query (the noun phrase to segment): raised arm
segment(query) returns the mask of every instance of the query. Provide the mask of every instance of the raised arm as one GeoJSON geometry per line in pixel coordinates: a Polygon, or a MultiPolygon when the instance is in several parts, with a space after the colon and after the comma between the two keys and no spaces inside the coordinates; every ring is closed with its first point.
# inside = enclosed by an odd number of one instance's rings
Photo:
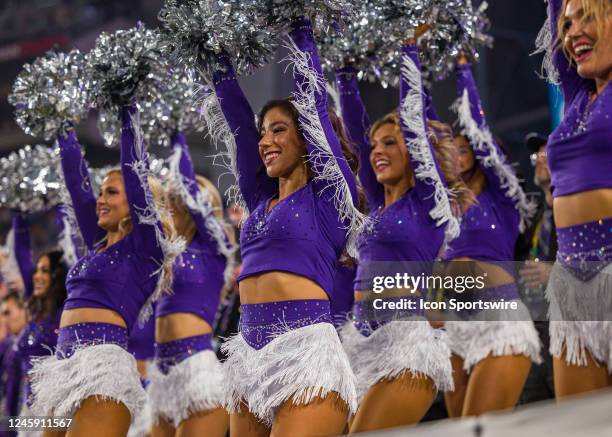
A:
{"type": "Polygon", "coordinates": [[[91,250],[104,236],[106,232],[97,225],[96,204],[96,199],[92,190],[86,161],[83,156],[78,142],[74,130],[70,130],[66,136],[58,135],[58,142],[60,146],[61,160],[65,183],[71,199],[76,219],[82,236],[87,247],[91,250]]]}
{"type": "Polygon", "coordinates": [[[31,246],[29,228],[29,224],[26,218],[20,212],[13,212],[12,219],[12,226],[14,234],[14,243],[15,247],[9,249],[14,250],[15,256],[25,289],[25,299],[29,298],[33,292],[33,275],[35,271],[35,267],[32,260],[31,246]]]}
{"type": "Polygon", "coordinates": [[[367,197],[369,208],[374,208],[384,203],[384,187],[377,181],[376,176],[369,162],[371,147],[369,140],[370,121],[366,109],[359,92],[357,76],[357,71],[351,66],[336,71],[336,80],[339,90],[342,118],[348,133],[349,138],[358,148],[360,160],[359,178],[367,197]]]}
{"type": "Polygon", "coordinates": [[[331,123],[327,107],[327,94],[324,84],[322,70],[310,21],[304,17],[293,20],[290,36],[297,49],[294,53],[294,90],[295,104],[298,109],[300,124],[305,136],[310,162],[315,175],[315,180],[324,190],[331,186],[337,187],[342,186],[348,189],[348,193],[341,193],[340,197],[350,196],[353,206],[357,206],[357,192],[355,178],[342,152],[340,143],[331,123]]]}
{"type": "Polygon", "coordinates": [[[134,129],[134,121],[137,116],[137,109],[135,105],[121,107],[121,170],[125,192],[128,201],[132,225],[132,233],[141,254],[146,254],[161,263],[165,257],[157,237],[163,236],[163,230],[156,211],[154,199],[149,186],[148,179],[149,173],[146,155],[141,137],[134,129]]]}
{"type": "Polygon", "coordinates": [[[272,179],[267,176],[265,167],[259,155],[258,141],[260,136],[255,124],[255,116],[238,82],[233,66],[227,56],[222,55],[217,58],[219,67],[213,76],[213,84],[222,112],[236,141],[236,161],[238,173],[238,186],[249,210],[253,211],[260,201],[269,197],[278,192],[278,184],[272,179]]]}
{"type": "Polygon", "coordinates": [[[558,21],[563,13],[562,9],[563,0],[548,0],[548,13],[551,35],[551,42],[555,48],[552,57],[553,64],[558,73],[565,102],[567,107],[574,97],[576,92],[581,88],[587,85],[587,81],[579,76],[575,67],[571,65],[564,52],[561,44],[555,45],[558,38],[558,21]]]}
{"type": "Polygon", "coordinates": [[[431,93],[430,92],[425,86],[424,90],[426,102],[426,113],[427,119],[436,121],[440,121],[440,118],[436,110],[431,93]]]}
{"type": "Polygon", "coordinates": [[[415,191],[421,199],[434,201],[434,182],[439,181],[444,187],[446,184],[445,179],[438,165],[433,148],[428,139],[426,117],[426,102],[422,84],[417,44],[403,44],[402,49],[402,71],[400,85],[400,121],[403,134],[409,149],[411,166],[415,176],[415,191]]]}

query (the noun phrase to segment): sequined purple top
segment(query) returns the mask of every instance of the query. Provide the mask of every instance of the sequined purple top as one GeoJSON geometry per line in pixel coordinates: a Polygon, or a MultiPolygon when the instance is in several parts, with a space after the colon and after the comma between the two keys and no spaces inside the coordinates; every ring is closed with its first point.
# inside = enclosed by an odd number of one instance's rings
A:
{"type": "MultiPolygon", "coordinates": [[[[507,191],[499,177],[494,164],[488,164],[489,150],[485,148],[473,148],[474,155],[486,179],[485,189],[477,196],[477,204],[471,206],[464,214],[462,218],[460,235],[449,243],[444,258],[449,260],[461,257],[466,257],[483,261],[512,261],[514,257],[514,249],[519,232],[520,215],[513,200],[506,195],[507,191]]],[[[481,129],[487,125],[482,109],[478,92],[469,64],[458,65],[457,75],[458,93],[460,97],[467,91],[472,117],[481,129]]],[[[497,148],[499,156],[504,154],[494,142],[492,146],[497,148]]],[[[501,162],[497,165],[508,165],[501,162]]],[[[509,264],[507,268],[512,269],[509,264]]]]}
{"type": "MultiPolygon", "coordinates": [[[[611,146],[612,130],[612,87],[609,83],[597,98],[591,102],[595,90],[595,81],[581,78],[578,74],[575,66],[565,56],[561,47],[553,54],[553,62],[559,74],[565,105],[564,117],[558,127],[549,137],[547,145],[547,157],[552,179],[551,190],[554,198],[596,189],[612,188],[612,150],[611,146]]],[[[557,40],[557,22],[561,12],[562,0],[549,0],[549,15],[553,41],[557,40]]]]}
{"type": "Polygon", "coordinates": [[[67,137],[59,137],[63,171],[67,187],[71,197],[77,221],[88,251],[70,270],[67,279],[68,296],[64,309],[91,308],[109,309],[121,314],[130,332],[141,308],[156,288],[159,270],[164,260],[164,254],[158,243],[156,231],[162,229],[159,221],[152,224],[142,216],[152,214],[147,201],[151,197],[147,183],[142,184],[136,170],[137,166],[146,167],[140,145],[135,145],[135,137],[130,118],[136,111],[134,106],[122,108],[121,167],[125,191],[129,203],[132,230],[121,240],[101,251],[104,246],[102,240],[107,233],[97,225],[96,200],[89,179],[87,166],[74,132],[70,131],[67,137]]]}
{"type": "MultiPolygon", "coordinates": [[[[172,294],[164,296],[158,301],[156,308],[156,318],[174,313],[183,312],[195,314],[203,319],[212,326],[217,309],[219,305],[220,294],[224,284],[224,270],[226,266],[226,258],[219,252],[217,240],[212,236],[206,225],[206,218],[197,211],[191,211],[191,215],[196,227],[196,233],[184,252],[178,257],[173,266],[173,277],[172,294]]],[[[173,137],[174,147],[180,149],[181,157],[179,164],[180,175],[191,195],[195,198],[199,190],[193,165],[184,135],[178,134],[173,137]]],[[[216,219],[211,209],[209,219],[216,219]]]]}
{"type": "MultiPolygon", "coordinates": [[[[279,195],[277,180],[268,177],[258,151],[259,133],[254,123],[255,117],[239,85],[232,67],[226,59],[220,58],[225,67],[214,74],[214,84],[223,112],[237,143],[237,160],[240,190],[251,214],[243,226],[240,241],[243,264],[239,281],[257,274],[273,271],[284,271],[306,277],[314,281],[333,299],[333,282],[336,263],[345,246],[347,239],[346,224],[341,221],[334,202],[334,189],[325,178],[315,177],[301,188],[281,200],[268,212],[270,202],[279,195]]],[[[357,200],[355,179],[342,153],[340,144],[333,130],[327,111],[327,98],[325,87],[321,86],[315,94],[316,104],[316,115],[331,149],[330,153],[322,153],[320,145],[314,144],[306,136],[306,143],[312,168],[314,174],[323,174],[326,164],[336,164],[339,168],[338,183],[345,185],[350,194],[354,206],[357,200]]],[[[295,20],[291,38],[300,51],[307,54],[309,69],[316,71],[321,78],[322,72],[310,24],[306,19],[295,20]]],[[[304,93],[308,81],[301,73],[294,72],[295,94],[304,93]]],[[[300,122],[302,126],[308,122],[300,114],[300,122]]]]}
{"type": "MultiPolygon", "coordinates": [[[[359,177],[366,194],[374,223],[373,230],[363,235],[359,244],[359,262],[354,286],[354,290],[371,290],[372,274],[392,274],[393,272],[382,272],[378,266],[374,267],[377,262],[431,261],[436,258],[444,240],[445,227],[437,225],[430,215],[430,211],[435,207],[432,184],[420,178],[415,178],[415,186],[409,190],[398,200],[385,208],[383,185],[378,182],[370,163],[370,146],[368,136],[370,123],[363,103],[359,94],[356,73],[351,67],[339,71],[336,77],[339,88],[342,114],[350,139],[359,146],[361,164],[359,177]]],[[[402,57],[409,57],[417,66],[419,65],[417,48],[413,46],[404,46],[402,52],[402,57]]],[[[400,100],[402,103],[409,90],[410,84],[402,77],[400,88],[400,100]]],[[[402,124],[402,132],[405,138],[411,138],[413,134],[402,124]]],[[[436,162],[436,169],[443,182],[443,176],[436,162]]],[[[415,169],[415,162],[411,159],[411,167],[415,169]]],[[[421,115],[425,126],[425,114],[421,115]]]]}
{"type": "Polygon", "coordinates": [[[1,361],[0,366],[0,385],[3,389],[4,409],[2,412],[5,416],[15,416],[19,414],[20,410],[20,395],[24,374],[23,376],[20,354],[14,336],[8,336],[2,343],[3,352],[0,352],[1,361]]]}

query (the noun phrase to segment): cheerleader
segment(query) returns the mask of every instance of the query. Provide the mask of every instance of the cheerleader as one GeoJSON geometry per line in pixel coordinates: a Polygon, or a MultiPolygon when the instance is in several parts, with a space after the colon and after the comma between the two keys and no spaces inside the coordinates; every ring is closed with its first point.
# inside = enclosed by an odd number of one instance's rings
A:
{"type": "Polygon", "coordinates": [[[444,256],[451,274],[479,276],[485,278],[485,288],[468,290],[455,294],[449,289],[450,296],[462,300],[496,301],[502,299],[506,301],[517,301],[518,310],[471,312],[466,320],[460,320],[463,314],[450,314],[451,320],[445,325],[452,354],[453,375],[455,390],[445,392],[447,411],[451,417],[478,415],[488,411],[512,408],[517,402],[524,386],[532,362],[541,362],[539,337],[527,309],[520,299],[512,263],[521,220],[525,221],[533,210],[504,154],[492,138],[484,117],[475,83],[467,59],[461,55],[458,64],[458,105],[459,120],[466,134],[455,136],[462,178],[477,197],[477,202],[463,213],[460,236],[450,243],[444,256]]]}
{"type": "Polygon", "coordinates": [[[295,100],[285,99],[268,102],[259,113],[259,127],[253,123],[254,117],[228,60],[220,57],[221,67],[214,75],[214,86],[227,122],[235,135],[240,190],[250,214],[241,232],[242,271],[238,279],[241,302],[240,333],[225,343],[227,382],[230,393],[230,431],[233,436],[261,435],[337,435],[343,431],[348,416],[356,407],[354,376],[333,324],[330,311],[335,265],[347,242],[347,230],[354,231],[363,217],[357,212],[357,193],[355,180],[329,119],[321,70],[310,22],[303,18],[294,20],[290,34],[293,44],[295,100]]]}
{"type": "Polygon", "coordinates": [[[221,366],[212,348],[212,326],[224,284],[224,269],[233,267],[228,265],[231,252],[222,221],[222,208],[221,197],[211,182],[195,174],[185,137],[178,133],[173,139],[175,154],[172,167],[173,185],[169,194],[171,210],[177,232],[188,242],[188,246],[174,264],[172,294],[161,298],[156,307],[156,336],[155,363],[150,372],[151,384],[149,391],[151,398],[154,419],[157,424],[154,435],[174,435],[174,429],[181,435],[225,436],[229,423],[229,416],[223,407],[225,400],[224,378],[221,366]]]}
{"type": "Polygon", "coordinates": [[[14,253],[24,286],[24,297],[29,321],[17,339],[18,354],[21,360],[21,374],[26,378],[23,390],[22,416],[30,416],[29,408],[32,403],[31,381],[28,375],[36,358],[48,355],[56,346],[62,309],[66,296],[66,282],[67,268],[61,251],[52,251],[39,256],[35,266],[32,262],[32,254],[30,243],[29,225],[24,216],[19,213],[14,213],[12,221],[14,236],[14,253]]]}
{"type": "Polygon", "coordinates": [[[612,139],[612,89],[610,82],[612,75],[612,3],[604,0],[550,0],[549,5],[552,59],[561,87],[565,103],[564,119],[548,139],[547,156],[552,179],[553,208],[559,248],[546,291],[550,304],[550,352],[554,358],[553,365],[555,394],[559,398],[612,385],[612,318],[612,175],[612,139]]]}
{"type": "Polygon", "coordinates": [[[441,331],[433,329],[425,318],[422,310],[376,311],[373,299],[388,301],[403,299],[418,302],[425,290],[401,290],[394,288],[373,296],[375,276],[407,272],[416,275],[429,271],[445,240],[445,227],[441,224],[457,227],[446,192],[447,186],[456,189],[459,199],[467,198],[467,190],[454,173],[451,152],[452,139],[447,128],[438,123],[431,132],[432,145],[428,140],[417,48],[413,40],[402,47],[402,74],[400,90],[400,115],[391,113],[370,127],[365,109],[358,92],[356,73],[351,66],[339,71],[337,76],[344,119],[351,139],[359,145],[361,162],[360,179],[366,193],[371,216],[375,221],[373,230],[365,235],[359,246],[359,261],[355,283],[354,323],[346,325],[341,334],[358,381],[358,393],[361,398],[359,410],[351,425],[351,433],[418,423],[433,403],[437,389],[446,390],[452,387],[450,352],[441,331]],[[434,149],[438,154],[438,162],[434,156],[434,149]]]}
{"type": "Polygon", "coordinates": [[[18,292],[12,291],[2,298],[0,306],[0,323],[6,324],[7,336],[0,345],[0,386],[3,390],[0,394],[0,403],[3,407],[3,414],[6,416],[15,416],[20,415],[20,392],[23,380],[22,365],[16,340],[27,326],[27,312],[24,304],[18,292]]]}
{"type": "Polygon", "coordinates": [[[32,411],[40,416],[69,416],[74,418],[71,430],[75,435],[98,435],[100,428],[113,435],[126,435],[131,421],[142,407],[145,397],[134,358],[127,350],[128,334],[132,329],[142,307],[152,300],[155,289],[166,290],[171,279],[171,268],[165,257],[172,249],[163,234],[171,236],[173,228],[170,218],[160,214],[163,203],[163,190],[158,182],[148,177],[146,158],[140,138],[134,137],[140,132],[132,124],[137,116],[134,105],[121,108],[122,133],[121,138],[121,169],[109,171],[103,181],[98,199],[94,197],[89,180],[87,167],[73,129],[59,138],[63,172],[81,234],[89,250],[69,271],[67,282],[68,295],[61,318],[56,356],[39,360],[31,371],[34,399],[32,411]]]}

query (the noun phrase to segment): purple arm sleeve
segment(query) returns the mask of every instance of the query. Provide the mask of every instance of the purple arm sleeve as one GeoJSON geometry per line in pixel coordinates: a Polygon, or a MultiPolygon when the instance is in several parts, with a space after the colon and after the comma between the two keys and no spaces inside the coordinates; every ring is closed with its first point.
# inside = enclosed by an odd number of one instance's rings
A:
{"type": "Polygon", "coordinates": [[[71,198],[77,222],[85,243],[89,249],[93,249],[96,243],[104,237],[105,231],[97,226],[96,204],[96,199],[92,190],[86,162],[83,156],[74,131],[72,129],[66,137],[59,135],[58,142],[60,146],[62,167],[67,188],[71,198]]]}
{"type": "MultiPolygon", "coordinates": [[[[562,44],[555,48],[553,55],[553,62],[554,66],[558,71],[566,107],[573,99],[577,91],[585,85],[586,81],[579,76],[575,67],[568,60],[563,51],[562,44]]],[[[562,6],[563,0],[549,0],[548,10],[553,47],[558,37],[557,24],[562,13],[563,15],[562,6]]]]}
{"type": "Polygon", "coordinates": [[[424,91],[426,99],[426,111],[427,119],[436,121],[440,121],[440,118],[436,110],[434,102],[430,92],[425,88],[424,87],[424,91]]]}
{"type": "Polygon", "coordinates": [[[132,225],[132,233],[140,253],[147,254],[161,263],[165,257],[158,242],[156,229],[163,233],[161,223],[152,219],[154,212],[153,196],[148,185],[148,167],[146,163],[146,155],[143,144],[136,144],[136,138],[131,118],[136,114],[137,110],[135,105],[121,107],[121,169],[125,192],[128,201],[132,225]]]}
{"type": "Polygon", "coordinates": [[[369,208],[374,208],[384,204],[384,188],[377,180],[369,161],[371,148],[368,136],[370,125],[370,121],[359,92],[357,77],[357,71],[352,67],[346,67],[336,72],[336,80],[339,91],[342,116],[349,137],[352,143],[357,145],[360,162],[359,177],[367,197],[369,208]]]}
{"type": "Polygon", "coordinates": [[[5,413],[9,416],[17,416],[20,412],[20,405],[19,401],[21,388],[22,387],[23,377],[21,369],[21,361],[18,352],[13,348],[6,353],[11,354],[8,360],[6,360],[7,366],[5,370],[6,374],[5,399],[5,413]]]}
{"type": "Polygon", "coordinates": [[[259,155],[259,133],[255,124],[255,116],[239,84],[233,67],[228,57],[224,55],[217,58],[220,68],[213,74],[213,82],[216,94],[222,111],[236,142],[237,148],[236,160],[239,174],[238,181],[241,193],[249,210],[253,211],[259,202],[273,195],[278,192],[278,184],[272,179],[267,176],[265,167],[259,155]]]}
{"type": "MultiPolygon", "coordinates": [[[[300,18],[293,21],[290,35],[293,41],[300,51],[306,53],[309,69],[316,73],[320,81],[320,87],[315,92],[315,102],[317,115],[334,158],[322,153],[317,145],[313,144],[307,139],[307,147],[315,174],[324,174],[323,170],[329,159],[335,159],[342,173],[344,180],[348,185],[352,198],[353,204],[357,206],[357,191],[355,178],[343,154],[339,140],[333,128],[327,109],[327,95],[324,83],[324,78],[321,67],[310,21],[305,18],[300,18]]],[[[310,81],[295,69],[294,76],[294,89],[297,94],[306,94],[310,81]]],[[[310,123],[300,113],[300,124],[305,125],[310,123]]]]}
{"type": "Polygon", "coordinates": [[[12,218],[12,226],[14,233],[14,241],[15,247],[13,248],[21,276],[24,284],[25,292],[25,299],[29,298],[33,292],[33,276],[35,268],[32,258],[31,246],[28,220],[20,213],[14,211],[12,218]]]}
{"type": "MultiPolygon", "coordinates": [[[[426,199],[432,202],[436,200],[433,198],[434,188],[430,181],[417,177],[416,176],[417,163],[411,157],[411,165],[412,169],[415,173],[415,191],[422,200],[426,199]]],[[[414,45],[402,45],[402,59],[409,58],[415,65],[420,73],[420,65],[418,53],[418,48],[414,45]]],[[[400,111],[408,95],[411,90],[411,85],[402,73],[400,84],[400,111]]],[[[445,179],[437,162],[435,152],[429,140],[428,142],[429,151],[433,161],[434,166],[442,184],[446,185],[445,179]]],[[[421,97],[421,106],[423,110],[421,116],[422,124],[425,134],[425,138],[428,138],[428,132],[425,113],[426,105],[425,97],[423,89],[419,90],[421,97]]],[[[401,127],[404,137],[408,142],[417,136],[416,132],[411,132],[400,116],[401,127]]]]}
{"type": "MultiPolygon", "coordinates": [[[[174,135],[172,139],[173,147],[181,149],[181,158],[179,164],[179,169],[183,182],[193,199],[197,199],[200,189],[198,185],[194,168],[190,155],[188,145],[185,136],[181,133],[179,133],[174,135]]],[[[197,229],[199,236],[209,241],[212,245],[216,246],[216,242],[209,232],[206,226],[206,217],[204,217],[197,211],[191,211],[191,215],[197,229]]]]}
{"type": "MultiPolygon", "coordinates": [[[[460,99],[466,89],[469,101],[471,116],[480,129],[488,129],[484,113],[482,109],[481,103],[477,87],[472,74],[471,67],[469,64],[458,65],[457,74],[457,88],[460,99]]],[[[488,182],[496,187],[497,190],[506,191],[501,188],[501,182],[493,166],[484,164],[490,153],[486,148],[478,149],[472,146],[473,151],[476,158],[479,162],[488,182]]],[[[501,157],[506,156],[493,139],[492,147],[496,147],[497,155],[501,157]]]]}

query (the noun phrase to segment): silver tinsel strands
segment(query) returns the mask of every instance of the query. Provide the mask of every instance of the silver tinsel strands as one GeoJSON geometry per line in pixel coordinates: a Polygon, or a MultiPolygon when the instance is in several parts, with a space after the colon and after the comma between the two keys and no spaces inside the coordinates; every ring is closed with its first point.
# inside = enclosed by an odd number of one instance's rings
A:
{"type": "Polygon", "coordinates": [[[216,56],[222,53],[228,54],[239,74],[249,74],[255,69],[269,62],[276,49],[275,36],[270,29],[266,8],[262,8],[259,1],[253,0],[167,0],[159,14],[167,38],[166,47],[173,61],[186,67],[199,69],[204,76],[210,76],[216,67],[215,62],[216,56]]]}
{"type": "MultiPolygon", "coordinates": [[[[149,154],[149,169],[150,175],[159,179],[160,181],[165,182],[169,174],[169,166],[166,160],[159,158],[152,154],[149,154]]],[[[104,179],[109,171],[113,169],[117,169],[117,166],[106,166],[99,168],[94,168],[89,170],[90,180],[93,192],[97,196],[104,179]]]]}
{"type": "Polygon", "coordinates": [[[137,27],[127,30],[121,30],[111,34],[103,33],[98,37],[95,47],[86,57],[88,67],[90,71],[89,84],[93,101],[97,108],[117,114],[120,106],[130,104],[134,99],[140,102],[151,101],[159,98],[160,90],[167,78],[167,63],[162,53],[162,46],[159,31],[147,30],[140,22],[137,27]]]}
{"type": "Polygon", "coordinates": [[[60,165],[59,148],[52,148],[42,145],[32,146],[27,146],[11,154],[7,157],[0,159],[0,206],[29,213],[43,211],[61,202],[60,192],[64,187],[60,165]]]}
{"type": "Polygon", "coordinates": [[[357,2],[348,0],[255,0],[269,17],[269,23],[280,31],[289,30],[290,24],[293,19],[304,16],[311,20],[315,34],[319,35],[329,33],[333,33],[337,31],[353,20],[357,2]]]}
{"type": "Polygon", "coordinates": [[[78,123],[82,117],[86,115],[88,110],[88,96],[85,84],[86,79],[84,57],[79,51],[75,50],[68,53],[59,53],[51,51],[44,56],[37,59],[31,64],[26,64],[16,80],[8,100],[15,108],[16,122],[27,134],[47,140],[51,140],[68,125],[78,123]]]}
{"type": "Polygon", "coordinates": [[[481,2],[478,8],[474,8],[471,0],[435,0],[436,5],[431,20],[431,28],[426,37],[422,39],[420,50],[425,79],[429,81],[437,81],[445,78],[455,70],[458,55],[462,52],[473,62],[478,60],[477,46],[492,46],[493,38],[485,33],[491,25],[485,13],[488,6],[486,1],[481,2]]]}

